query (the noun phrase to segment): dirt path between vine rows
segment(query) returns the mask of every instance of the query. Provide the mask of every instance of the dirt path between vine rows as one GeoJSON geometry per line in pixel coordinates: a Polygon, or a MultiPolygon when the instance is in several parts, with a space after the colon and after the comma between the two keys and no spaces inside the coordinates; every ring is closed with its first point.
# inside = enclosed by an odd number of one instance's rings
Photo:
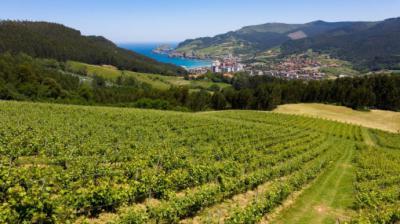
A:
{"type": "Polygon", "coordinates": [[[354,169],[351,162],[355,152],[354,147],[349,147],[340,159],[336,161],[334,165],[317,178],[313,185],[306,189],[296,199],[292,204],[285,208],[281,208],[281,211],[273,217],[266,216],[261,222],[262,223],[284,224],[289,223],[297,224],[330,223],[341,223],[348,220],[352,216],[353,212],[350,208],[353,202],[353,191],[354,169]]]}

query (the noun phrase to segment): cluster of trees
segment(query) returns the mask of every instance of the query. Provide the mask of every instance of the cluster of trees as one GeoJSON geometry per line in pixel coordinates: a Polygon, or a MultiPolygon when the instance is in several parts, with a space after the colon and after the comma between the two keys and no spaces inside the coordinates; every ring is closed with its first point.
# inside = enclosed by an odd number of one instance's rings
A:
{"type": "Polygon", "coordinates": [[[391,75],[382,75],[364,76],[353,78],[342,78],[334,80],[311,81],[291,80],[285,80],[264,76],[258,76],[252,77],[245,74],[238,74],[231,82],[233,88],[226,88],[219,91],[215,91],[212,95],[202,90],[191,97],[196,101],[196,107],[191,107],[192,110],[203,110],[207,108],[212,108],[217,110],[228,109],[243,109],[266,110],[271,110],[282,104],[293,103],[312,102],[336,104],[345,106],[360,110],[367,110],[372,108],[397,111],[400,111],[400,76],[395,74],[391,75]]]}
{"type": "Polygon", "coordinates": [[[68,72],[65,63],[47,59],[36,59],[24,54],[14,55],[8,53],[0,55],[0,99],[9,100],[20,100],[49,101],[63,103],[98,105],[108,105],[148,107],[160,109],[184,109],[179,107],[185,103],[189,93],[188,88],[172,88],[168,90],[158,90],[147,84],[138,81],[132,77],[119,77],[115,83],[107,83],[103,78],[96,76],[90,80],[82,79],[82,76],[72,74],[68,72]]]}
{"type": "Polygon", "coordinates": [[[84,36],[78,31],[59,24],[43,22],[15,21],[0,21],[0,53],[10,52],[15,53],[24,53],[33,57],[48,58],[55,59],[59,61],[73,60],[93,64],[106,64],[115,66],[123,70],[130,70],[139,72],[169,75],[179,75],[187,73],[183,68],[170,64],[164,64],[134,52],[119,48],[113,43],[103,37],[95,36],[84,36]]]}
{"type": "Polygon", "coordinates": [[[260,109],[265,110],[272,109],[281,104],[307,102],[315,102],[337,104],[357,109],[365,109],[374,108],[397,111],[400,110],[400,76],[394,75],[382,75],[364,76],[353,78],[342,78],[334,80],[310,81],[293,80],[289,81],[263,76],[250,77],[245,75],[239,75],[231,82],[235,90],[225,90],[222,92],[232,108],[241,109],[260,109]]]}
{"type": "Polygon", "coordinates": [[[167,90],[154,89],[151,85],[140,82],[133,77],[120,76],[114,83],[107,83],[103,78],[95,76],[89,82],[78,75],[68,73],[65,63],[44,59],[36,59],[24,54],[13,55],[4,53],[0,58],[0,99],[11,100],[23,100],[48,101],[77,104],[125,106],[171,110],[193,111],[235,109],[273,110],[277,105],[289,103],[316,102],[338,104],[357,109],[364,109],[375,108],[396,111],[400,110],[400,75],[383,75],[365,76],[354,78],[342,78],[334,80],[312,81],[295,80],[291,81],[262,76],[249,76],[245,74],[238,74],[231,81],[232,87],[222,89],[218,88],[210,90],[189,91],[188,87],[172,87],[167,90]]]}
{"type": "Polygon", "coordinates": [[[360,110],[367,110],[372,108],[397,111],[400,111],[400,76],[395,74],[391,75],[382,75],[364,76],[353,78],[342,78],[334,80],[305,81],[299,80],[285,80],[264,76],[258,76],[252,77],[245,74],[239,74],[231,81],[232,87],[214,91],[212,95],[206,91],[201,91],[191,95],[191,99],[194,100],[195,105],[191,105],[189,101],[190,109],[195,110],[203,110],[210,108],[217,110],[230,109],[240,109],[271,110],[282,104],[293,103],[312,102],[336,104],[345,106],[360,110]]]}

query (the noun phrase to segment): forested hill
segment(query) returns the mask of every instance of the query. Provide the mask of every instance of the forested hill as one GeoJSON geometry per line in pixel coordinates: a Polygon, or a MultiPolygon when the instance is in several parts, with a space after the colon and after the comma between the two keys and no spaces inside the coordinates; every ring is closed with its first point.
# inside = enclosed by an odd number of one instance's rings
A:
{"type": "Polygon", "coordinates": [[[333,22],[315,21],[310,23],[302,24],[267,23],[265,24],[245,27],[241,29],[212,37],[199,38],[185,41],[180,44],[176,50],[190,54],[193,53],[200,56],[215,56],[231,54],[238,55],[249,55],[276,47],[288,41],[302,39],[322,34],[339,28],[344,29],[356,26],[360,29],[366,28],[375,23],[365,22],[333,22]]]}
{"type": "Polygon", "coordinates": [[[290,54],[303,52],[309,49],[316,51],[327,53],[335,57],[350,61],[360,68],[366,68],[374,70],[387,69],[400,69],[400,18],[393,19],[389,19],[374,25],[368,28],[357,26],[353,26],[336,29],[326,33],[313,37],[300,40],[286,42],[281,49],[284,54],[290,54]]]}
{"type": "Polygon", "coordinates": [[[8,52],[15,53],[25,53],[33,57],[50,58],[62,61],[69,60],[79,61],[91,64],[106,64],[115,66],[121,69],[149,73],[154,73],[168,75],[174,75],[186,73],[184,69],[170,64],[161,63],[154,60],[131,51],[119,48],[113,43],[103,37],[97,36],[84,36],[78,31],[59,24],[44,22],[14,21],[0,21],[0,53],[8,52]]]}

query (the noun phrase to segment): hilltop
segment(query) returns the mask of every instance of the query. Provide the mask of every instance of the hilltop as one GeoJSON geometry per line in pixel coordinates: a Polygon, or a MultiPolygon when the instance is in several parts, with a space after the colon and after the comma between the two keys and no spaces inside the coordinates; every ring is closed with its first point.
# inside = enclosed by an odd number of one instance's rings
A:
{"type": "Polygon", "coordinates": [[[60,24],[44,22],[16,21],[0,21],[0,53],[8,52],[15,53],[24,53],[34,57],[55,59],[59,61],[73,60],[87,63],[100,65],[104,64],[116,66],[121,69],[129,70],[138,72],[153,73],[167,75],[177,75],[186,73],[184,69],[174,65],[161,63],[137,53],[117,47],[114,43],[101,36],[83,36],[80,31],[65,26],[60,24]]]}

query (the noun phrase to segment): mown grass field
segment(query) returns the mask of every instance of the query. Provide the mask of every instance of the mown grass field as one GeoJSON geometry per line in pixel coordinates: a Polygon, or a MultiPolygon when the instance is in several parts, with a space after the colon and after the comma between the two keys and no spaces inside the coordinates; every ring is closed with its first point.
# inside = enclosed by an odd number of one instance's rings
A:
{"type": "Polygon", "coordinates": [[[400,219],[400,176],[400,135],[363,127],[309,117],[254,111],[225,111],[209,113],[189,113],[105,107],[95,107],[0,101],[0,223],[335,223],[339,222],[368,223],[394,223],[400,219]]]}
{"type": "Polygon", "coordinates": [[[348,123],[359,125],[366,127],[378,129],[390,132],[399,133],[400,131],[400,112],[396,112],[379,110],[372,110],[367,112],[353,110],[346,107],[322,104],[308,103],[310,104],[292,104],[282,105],[277,108],[274,112],[286,114],[302,115],[316,117],[338,121],[348,123]]]}
{"type": "Polygon", "coordinates": [[[155,88],[162,89],[168,89],[172,86],[186,86],[192,89],[197,89],[201,88],[206,89],[213,85],[216,85],[222,88],[230,86],[229,84],[223,83],[217,83],[209,81],[201,80],[186,80],[182,77],[172,76],[165,76],[154,74],[140,73],[128,71],[121,71],[114,67],[105,65],[106,66],[91,65],[79,62],[69,61],[68,64],[69,68],[76,71],[80,71],[85,70],[90,76],[97,75],[109,80],[116,80],[122,73],[125,75],[135,77],[138,81],[149,84],[155,88]]]}

